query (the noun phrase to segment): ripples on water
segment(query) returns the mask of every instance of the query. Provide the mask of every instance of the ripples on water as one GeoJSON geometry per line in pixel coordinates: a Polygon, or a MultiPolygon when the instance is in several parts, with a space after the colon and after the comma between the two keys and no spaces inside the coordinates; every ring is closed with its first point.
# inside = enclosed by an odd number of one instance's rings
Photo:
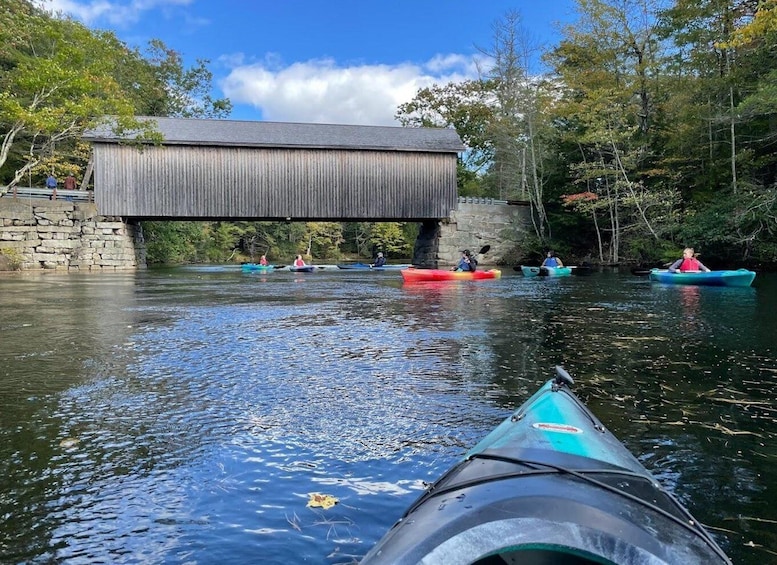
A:
{"type": "Polygon", "coordinates": [[[0,523],[9,540],[0,546],[1,562],[176,562],[356,563],[420,492],[549,377],[551,366],[563,363],[578,380],[576,391],[616,435],[703,521],[716,525],[719,538],[738,563],[761,563],[769,553],[744,544],[776,545],[769,521],[777,517],[762,501],[774,498],[777,481],[773,391],[775,356],[769,313],[775,311],[775,290],[666,287],[611,273],[565,279],[524,279],[518,275],[480,283],[402,285],[397,272],[244,275],[228,268],[191,268],[114,276],[51,275],[0,280],[3,343],[0,391],[3,451],[0,523]],[[306,508],[310,493],[329,493],[341,501],[331,510],[306,508]]]}

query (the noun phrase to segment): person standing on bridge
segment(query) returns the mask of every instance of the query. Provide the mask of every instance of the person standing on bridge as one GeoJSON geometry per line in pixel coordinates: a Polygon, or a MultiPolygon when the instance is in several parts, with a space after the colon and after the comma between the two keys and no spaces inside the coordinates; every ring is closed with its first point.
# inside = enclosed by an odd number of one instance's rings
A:
{"type": "Polygon", "coordinates": [[[46,188],[53,190],[49,198],[51,200],[56,200],[57,194],[57,181],[53,174],[49,174],[46,180],[45,184],[46,188]]]}
{"type": "Polygon", "coordinates": [[[65,190],[75,190],[77,189],[77,185],[75,177],[71,174],[68,174],[64,181],[64,185],[63,185],[65,190]]]}

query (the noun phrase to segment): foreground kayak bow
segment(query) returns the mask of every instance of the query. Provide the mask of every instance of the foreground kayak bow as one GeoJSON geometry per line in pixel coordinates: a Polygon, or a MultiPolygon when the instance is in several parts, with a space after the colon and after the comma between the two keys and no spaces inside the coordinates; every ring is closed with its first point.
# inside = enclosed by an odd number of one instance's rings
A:
{"type": "Polygon", "coordinates": [[[364,558],[362,565],[419,563],[447,565],[519,563],[523,565],[560,564],[731,564],[730,560],[700,523],[671,495],[571,392],[572,378],[559,366],[556,375],[511,416],[468,452],[464,459],[432,485],[364,558]]]}

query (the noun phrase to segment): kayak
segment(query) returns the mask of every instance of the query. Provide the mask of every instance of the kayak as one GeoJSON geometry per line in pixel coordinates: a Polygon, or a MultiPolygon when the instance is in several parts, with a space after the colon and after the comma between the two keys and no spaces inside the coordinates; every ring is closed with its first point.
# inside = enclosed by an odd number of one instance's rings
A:
{"type": "Polygon", "coordinates": [[[538,564],[732,564],[728,557],[702,525],[668,492],[586,407],[570,389],[574,381],[562,367],[556,367],[556,377],[541,387],[528,401],[474,447],[419,497],[385,536],[363,557],[362,565],[419,563],[441,565],[508,563],[538,564]]]}
{"type": "Polygon", "coordinates": [[[749,287],[757,274],[746,269],[730,270],[724,270],[704,272],[673,272],[663,269],[652,269],[649,274],[649,280],[663,283],[687,285],[719,286],[736,287],[749,287]]]}
{"type": "Polygon", "coordinates": [[[373,270],[400,270],[410,268],[412,267],[412,264],[385,264],[381,267],[373,267],[373,270]]]}
{"type": "Polygon", "coordinates": [[[365,270],[374,270],[378,271],[383,270],[399,270],[409,268],[413,266],[410,264],[385,264],[380,267],[375,267],[369,264],[359,263],[353,263],[349,264],[338,264],[337,267],[338,269],[349,270],[356,270],[360,269],[365,270]]]}
{"type": "Polygon", "coordinates": [[[521,271],[523,275],[527,277],[544,276],[570,276],[572,273],[572,267],[538,267],[521,265],[521,271]]]}
{"type": "Polygon", "coordinates": [[[300,266],[296,266],[292,265],[288,267],[288,270],[292,272],[313,272],[316,268],[316,266],[310,265],[300,266]]]}
{"type": "Polygon", "coordinates": [[[275,267],[272,265],[264,265],[252,263],[245,263],[241,265],[241,270],[244,272],[262,272],[264,273],[273,271],[275,267]]]}
{"type": "Polygon", "coordinates": [[[434,269],[424,269],[408,268],[400,271],[405,282],[441,281],[458,280],[473,280],[496,279],[501,278],[501,271],[496,269],[481,271],[457,271],[434,269]]]}
{"type": "Polygon", "coordinates": [[[349,270],[361,269],[364,270],[369,270],[372,268],[370,264],[358,263],[352,263],[350,264],[338,264],[337,267],[338,269],[349,270]]]}

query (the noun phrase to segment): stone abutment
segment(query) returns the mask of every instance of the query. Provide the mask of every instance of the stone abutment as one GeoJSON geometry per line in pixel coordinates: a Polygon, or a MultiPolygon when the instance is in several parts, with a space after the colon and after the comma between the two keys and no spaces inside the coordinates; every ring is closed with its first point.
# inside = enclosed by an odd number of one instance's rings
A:
{"type": "Polygon", "coordinates": [[[435,268],[447,268],[457,263],[463,250],[468,249],[474,253],[489,245],[489,251],[478,259],[482,265],[493,265],[502,263],[505,256],[517,247],[531,230],[531,212],[529,206],[485,199],[460,198],[457,208],[448,219],[423,222],[415,245],[413,263],[420,266],[435,268]]]}
{"type": "Polygon", "coordinates": [[[78,271],[110,271],[146,268],[145,247],[140,226],[123,221],[121,217],[110,217],[100,216],[94,204],[32,198],[12,198],[5,196],[0,199],[0,258],[7,268],[26,270],[47,269],[78,271]]]}

